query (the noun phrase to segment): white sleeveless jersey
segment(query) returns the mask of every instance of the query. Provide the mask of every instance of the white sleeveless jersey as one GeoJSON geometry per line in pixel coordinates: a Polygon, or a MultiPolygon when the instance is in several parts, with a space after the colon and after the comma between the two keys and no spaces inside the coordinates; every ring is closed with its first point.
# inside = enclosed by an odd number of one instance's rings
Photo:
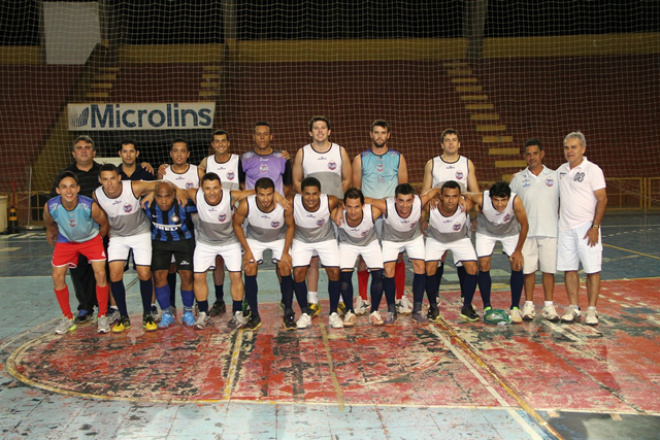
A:
{"type": "Polygon", "coordinates": [[[189,164],[189,167],[187,171],[183,173],[177,173],[172,170],[171,166],[167,167],[165,175],[163,176],[163,180],[170,181],[178,187],[185,190],[188,189],[199,188],[199,180],[198,169],[196,165],[189,164]]]}
{"type": "Polygon", "coordinates": [[[307,211],[303,205],[302,196],[297,193],[294,198],[294,220],[296,228],[295,233],[295,239],[307,243],[311,243],[335,239],[334,229],[331,223],[330,216],[328,196],[325,194],[321,194],[320,199],[320,206],[318,210],[314,212],[307,211]]]}
{"type": "Polygon", "coordinates": [[[454,242],[469,236],[469,217],[467,213],[463,211],[458,207],[453,215],[447,217],[442,214],[439,209],[430,209],[429,224],[429,235],[441,243],[449,243],[454,242]]]}
{"type": "Polygon", "coordinates": [[[363,207],[363,217],[361,222],[355,227],[349,226],[346,217],[346,211],[343,212],[343,223],[338,228],[338,239],[340,243],[345,243],[360,246],[365,246],[377,239],[377,235],[374,225],[372,209],[372,204],[365,204],[363,207]]]}
{"type": "Polygon", "coordinates": [[[239,156],[236,154],[231,154],[230,158],[225,163],[218,163],[213,155],[207,157],[206,168],[206,173],[216,173],[220,178],[223,189],[236,190],[240,190],[239,177],[239,156]]]}
{"type": "Polygon", "coordinates": [[[321,183],[321,189],[324,194],[332,195],[342,199],[344,194],[342,188],[342,164],[341,147],[337,144],[331,142],[331,147],[327,152],[323,153],[317,152],[310,144],[303,146],[303,158],[302,163],[303,175],[306,177],[316,177],[321,183]]]}
{"type": "Polygon", "coordinates": [[[517,195],[512,192],[507,205],[503,212],[498,212],[493,206],[488,190],[483,192],[483,202],[482,211],[478,217],[478,221],[477,232],[486,235],[494,237],[502,237],[517,235],[521,229],[514,211],[514,201],[517,195]]]}
{"type": "Polygon", "coordinates": [[[419,222],[421,217],[422,207],[421,198],[417,195],[415,195],[410,215],[406,218],[400,217],[396,209],[395,200],[394,196],[386,198],[387,207],[387,211],[383,225],[382,241],[403,242],[408,241],[416,238],[421,235],[421,231],[419,227],[419,222]]]}
{"type": "Polygon", "coordinates": [[[220,202],[216,205],[210,205],[205,199],[203,191],[198,190],[196,194],[196,202],[198,214],[198,219],[196,225],[197,240],[203,243],[213,245],[219,245],[231,244],[237,242],[232,225],[232,214],[231,195],[230,190],[222,189],[222,197],[220,202]]]}
{"type": "Polygon", "coordinates": [[[285,235],[286,225],[284,216],[285,210],[279,203],[274,203],[274,209],[269,212],[265,212],[260,209],[258,205],[256,195],[252,195],[247,198],[248,211],[247,218],[247,229],[246,233],[247,237],[264,243],[273,242],[273,241],[283,239],[285,235]]]}
{"type": "Polygon", "coordinates": [[[440,187],[447,181],[452,180],[458,182],[462,193],[467,191],[469,167],[468,166],[468,159],[463,156],[459,156],[459,159],[453,163],[449,163],[444,161],[441,156],[438,156],[433,159],[432,174],[433,180],[432,187],[440,187]]]}
{"type": "Polygon", "coordinates": [[[144,210],[141,208],[139,199],[134,195],[131,181],[121,181],[122,186],[122,190],[119,196],[115,198],[111,198],[106,195],[102,186],[97,188],[95,191],[96,198],[100,207],[104,210],[107,215],[111,236],[132,236],[144,233],[149,233],[151,230],[151,223],[144,210]]]}

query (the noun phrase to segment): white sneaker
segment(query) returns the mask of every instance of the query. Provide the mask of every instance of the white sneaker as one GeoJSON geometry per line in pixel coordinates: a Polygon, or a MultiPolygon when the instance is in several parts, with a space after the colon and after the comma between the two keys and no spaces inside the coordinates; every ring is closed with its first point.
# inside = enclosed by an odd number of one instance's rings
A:
{"type": "Polygon", "coordinates": [[[356,316],[353,312],[349,311],[348,310],[344,317],[344,321],[343,323],[345,327],[354,327],[356,322],[356,316]]]}
{"type": "Polygon", "coordinates": [[[55,333],[61,335],[67,334],[69,332],[76,331],[77,325],[73,319],[70,319],[65,316],[60,319],[60,321],[55,328],[55,333]]]}
{"type": "Polygon", "coordinates": [[[406,295],[404,293],[404,295],[400,300],[396,302],[397,313],[400,314],[404,315],[408,315],[412,314],[412,304],[406,295]]]}
{"type": "Polygon", "coordinates": [[[299,318],[296,323],[296,327],[299,329],[305,329],[310,327],[311,325],[311,318],[307,313],[303,313],[299,318]]]}
{"type": "Polygon", "coordinates": [[[200,330],[204,329],[208,324],[209,320],[209,315],[205,312],[199,312],[197,319],[194,324],[194,328],[200,330]]]}
{"type": "Polygon", "coordinates": [[[341,318],[337,312],[333,312],[329,317],[329,323],[330,327],[336,329],[343,328],[344,326],[343,322],[341,318]]]}
{"type": "Polygon", "coordinates": [[[544,306],[542,313],[543,318],[552,322],[557,322],[561,319],[560,318],[556,311],[554,304],[552,305],[544,306]]]}
{"type": "Polygon", "coordinates": [[[379,311],[375,311],[370,314],[370,320],[373,326],[382,326],[384,323],[379,311]]]}
{"type": "Polygon", "coordinates": [[[525,302],[522,309],[522,319],[526,321],[530,321],[534,319],[536,315],[535,310],[534,304],[533,303],[525,302]]]}
{"type": "Polygon", "coordinates": [[[561,316],[561,321],[565,323],[572,323],[576,321],[580,321],[581,317],[581,313],[578,305],[571,305],[565,309],[565,313],[561,316]]]}
{"type": "Polygon", "coordinates": [[[355,308],[355,314],[360,316],[368,313],[370,309],[370,303],[364,300],[360,297],[358,298],[357,304],[355,308]]]}
{"type": "Polygon", "coordinates": [[[509,311],[510,319],[511,323],[517,324],[522,323],[522,315],[520,311],[517,307],[515,307],[509,311]]]}
{"type": "Polygon", "coordinates": [[[589,325],[594,326],[599,324],[598,314],[596,310],[596,307],[590,307],[592,306],[588,307],[586,315],[585,324],[589,325]]]}
{"type": "Polygon", "coordinates": [[[97,333],[109,333],[110,331],[110,325],[107,316],[103,315],[105,316],[98,317],[97,324],[97,333]]]}

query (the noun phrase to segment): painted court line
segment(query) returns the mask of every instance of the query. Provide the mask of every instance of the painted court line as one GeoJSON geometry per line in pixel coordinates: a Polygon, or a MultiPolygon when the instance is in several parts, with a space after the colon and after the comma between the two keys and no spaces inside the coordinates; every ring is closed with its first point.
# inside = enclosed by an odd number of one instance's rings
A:
{"type": "Polygon", "coordinates": [[[658,260],[660,260],[660,257],[653,255],[641,252],[639,252],[634,250],[616,246],[608,244],[603,243],[603,246],[627,252],[637,255],[658,260]]]}
{"type": "MultiPolygon", "coordinates": [[[[514,398],[527,413],[540,425],[549,433],[558,439],[563,439],[543,418],[497,375],[497,373],[491,370],[485,362],[459,337],[453,331],[441,317],[440,319],[445,331],[463,347],[490,375],[501,386],[505,389],[510,396],[514,398]]],[[[458,349],[452,345],[451,341],[433,325],[428,325],[431,330],[443,343],[466,367],[485,387],[488,391],[502,406],[507,407],[509,406],[505,399],[490,385],[479,371],[477,371],[458,349]]],[[[532,439],[540,440],[541,436],[513,409],[507,409],[509,415],[529,434],[532,439]]]]}
{"type": "Polygon", "coordinates": [[[329,369],[332,383],[336,393],[339,407],[339,410],[343,412],[345,406],[343,397],[343,393],[337,379],[334,369],[334,365],[329,344],[328,336],[327,331],[324,324],[321,321],[319,325],[320,328],[328,362],[329,369]]]}
{"type": "Polygon", "coordinates": [[[231,397],[231,393],[237,372],[237,367],[240,354],[242,346],[242,342],[244,333],[242,327],[237,333],[229,369],[227,375],[227,382],[226,382],[223,394],[223,400],[229,401],[231,397]]]}

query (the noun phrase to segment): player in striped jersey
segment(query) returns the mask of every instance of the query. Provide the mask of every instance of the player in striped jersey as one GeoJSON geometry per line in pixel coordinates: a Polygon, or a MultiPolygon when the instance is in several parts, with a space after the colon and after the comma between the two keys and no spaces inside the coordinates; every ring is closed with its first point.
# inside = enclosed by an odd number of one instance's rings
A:
{"type": "Polygon", "coordinates": [[[233,224],[234,233],[244,249],[243,260],[243,265],[245,272],[245,282],[246,298],[251,310],[251,316],[245,328],[255,330],[262,324],[258,309],[258,285],[256,279],[259,265],[263,263],[263,254],[266,249],[271,251],[273,264],[275,262],[284,308],[284,325],[287,330],[296,330],[296,325],[292,308],[293,280],[291,275],[292,265],[290,250],[295,230],[291,206],[285,208],[274,201],[277,195],[273,181],[269,178],[260,178],[255,184],[256,193],[241,201],[234,215],[233,224]],[[247,219],[246,231],[241,227],[247,219]]]}

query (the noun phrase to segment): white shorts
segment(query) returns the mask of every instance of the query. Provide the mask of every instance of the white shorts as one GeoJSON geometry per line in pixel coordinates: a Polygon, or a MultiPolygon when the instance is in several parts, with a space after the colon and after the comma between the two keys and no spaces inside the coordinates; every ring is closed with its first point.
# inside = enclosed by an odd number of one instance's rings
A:
{"type": "Polygon", "coordinates": [[[246,240],[255,259],[258,264],[263,264],[263,255],[264,251],[270,249],[272,254],[272,262],[275,263],[279,262],[281,259],[285,243],[285,239],[276,240],[271,242],[262,242],[251,238],[247,238],[246,240]]]}
{"type": "Polygon", "coordinates": [[[601,272],[602,256],[602,242],[601,233],[599,229],[599,240],[597,245],[593,247],[588,246],[588,238],[584,238],[592,225],[588,223],[580,227],[572,230],[560,230],[558,235],[557,250],[557,270],[562,271],[577,271],[581,262],[585,273],[590,274],[601,272]]]}
{"type": "Polygon", "coordinates": [[[527,237],[523,245],[522,252],[524,261],[523,270],[523,274],[531,274],[536,272],[539,267],[543,273],[555,273],[557,260],[557,237],[527,237]]]}
{"type": "Polygon", "coordinates": [[[108,262],[119,261],[127,261],[131,248],[133,251],[133,259],[136,266],[151,266],[152,248],[151,232],[141,234],[132,236],[111,236],[107,250],[108,262]]]}
{"type": "Polygon", "coordinates": [[[211,269],[215,268],[216,256],[220,255],[224,260],[226,268],[230,272],[241,272],[242,268],[242,250],[241,246],[238,242],[225,245],[211,245],[197,241],[194,253],[193,265],[195,273],[204,273],[211,269]]]}
{"type": "Polygon", "coordinates": [[[430,262],[434,261],[439,262],[446,251],[451,251],[454,259],[454,265],[458,265],[460,262],[471,261],[477,262],[477,257],[471,241],[469,237],[465,237],[454,242],[444,243],[437,240],[429,236],[426,241],[426,261],[430,262]]]}
{"type": "Polygon", "coordinates": [[[339,243],[340,269],[344,270],[349,269],[353,269],[358,256],[362,256],[363,259],[369,271],[380,269],[383,269],[383,256],[381,246],[376,238],[375,240],[365,246],[360,246],[348,243],[339,243]]]}
{"type": "Polygon", "coordinates": [[[339,267],[339,251],[336,239],[332,239],[315,243],[308,243],[294,239],[292,243],[292,261],[293,267],[300,267],[309,266],[312,256],[318,255],[324,267],[339,267]]]}
{"type": "Polygon", "coordinates": [[[519,234],[505,237],[494,237],[476,232],[476,236],[475,245],[478,258],[488,257],[492,256],[493,250],[497,241],[501,242],[503,247],[503,253],[510,257],[513,253],[517,245],[519,237],[519,234]]]}
{"type": "Polygon", "coordinates": [[[416,238],[408,241],[400,242],[384,241],[382,242],[383,258],[384,263],[388,263],[397,261],[399,253],[406,251],[408,256],[408,260],[425,260],[425,250],[424,239],[422,235],[421,235],[416,238]]]}

